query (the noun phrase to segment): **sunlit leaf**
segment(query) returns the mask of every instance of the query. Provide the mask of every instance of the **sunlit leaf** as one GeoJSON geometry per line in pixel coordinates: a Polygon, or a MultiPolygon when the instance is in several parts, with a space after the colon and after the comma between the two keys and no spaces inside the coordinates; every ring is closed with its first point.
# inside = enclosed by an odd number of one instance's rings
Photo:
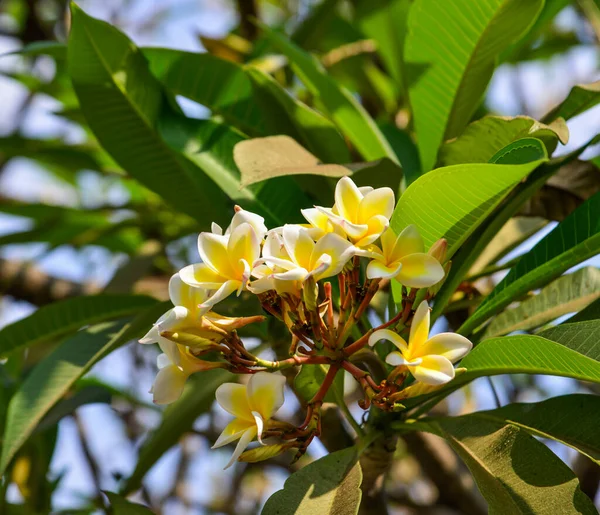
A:
{"type": "Polygon", "coordinates": [[[542,7],[544,0],[533,0],[526,2],[515,0],[462,0],[450,2],[439,2],[435,0],[416,0],[411,7],[408,20],[408,32],[405,44],[405,66],[409,87],[409,97],[415,120],[415,125],[422,166],[425,171],[432,169],[437,157],[438,149],[444,140],[458,136],[475,111],[493,73],[497,56],[523,34],[534,22],[542,7]]]}
{"type": "Polygon", "coordinates": [[[600,193],[597,193],[583,204],[556,227],[529,251],[518,262],[459,330],[463,334],[469,334],[491,316],[506,307],[510,302],[531,290],[542,286],[576,264],[600,252],[600,193]]]}
{"type": "Polygon", "coordinates": [[[355,448],[351,448],[332,453],[306,466],[299,471],[291,475],[286,481],[283,489],[276,492],[269,498],[262,511],[263,515],[288,515],[341,514],[348,515],[357,514],[361,498],[360,485],[362,481],[362,474],[358,459],[358,454],[355,448]]]}
{"type": "Polygon", "coordinates": [[[484,337],[490,337],[506,334],[517,330],[524,331],[538,327],[565,314],[579,311],[595,300],[600,297],[600,269],[592,267],[586,267],[575,272],[561,277],[546,286],[536,295],[522,302],[516,307],[506,310],[493,319],[486,329],[484,337]]]}
{"type": "Polygon", "coordinates": [[[470,415],[465,417],[445,418],[423,424],[424,429],[445,438],[469,468],[488,504],[490,514],[504,515],[542,513],[580,514],[591,515],[596,513],[593,503],[581,490],[576,476],[553,452],[518,426],[499,420],[470,415]]]}

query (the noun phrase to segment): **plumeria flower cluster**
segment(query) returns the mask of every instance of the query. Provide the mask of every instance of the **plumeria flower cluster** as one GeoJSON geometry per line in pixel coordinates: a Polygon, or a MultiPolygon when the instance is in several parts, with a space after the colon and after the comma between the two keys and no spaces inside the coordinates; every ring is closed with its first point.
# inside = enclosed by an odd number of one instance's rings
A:
{"type": "Polygon", "coordinates": [[[442,239],[427,250],[417,228],[411,224],[397,233],[389,226],[395,204],[394,192],[389,188],[359,187],[347,176],[336,184],[333,207],[316,206],[301,211],[307,223],[286,225],[268,230],[263,217],[238,207],[226,230],[216,224],[198,236],[198,250],[202,262],[185,267],[172,277],[168,289],[174,307],[162,316],[140,343],[157,343],[162,351],[158,358],[158,374],[151,390],[156,404],[169,404],[180,398],[188,377],[194,373],[218,368],[249,377],[247,381],[224,383],[216,390],[216,402],[234,417],[215,442],[214,448],[238,442],[228,467],[237,460],[254,461],[295,448],[297,459],[321,430],[320,407],[338,372],[348,371],[360,385],[365,395],[359,404],[365,409],[374,406],[387,411],[403,410],[402,399],[426,394],[452,380],[457,372],[453,365],[470,351],[472,343],[458,334],[444,333],[430,337],[429,300],[435,295],[451,264],[446,262],[446,242],[442,239]],[[272,362],[251,354],[237,332],[247,325],[264,321],[266,316],[227,317],[213,311],[230,296],[245,291],[257,296],[265,313],[283,322],[290,334],[289,356],[272,362]],[[283,403],[286,378],[293,376],[295,368],[325,365],[328,369],[323,382],[308,401],[305,420],[299,427],[272,418],[283,403]],[[391,280],[400,283],[403,295],[398,313],[389,313],[389,320],[371,329],[367,314],[374,296],[381,290],[389,292],[391,280]],[[374,377],[364,365],[365,352],[385,360],[386,377],[374,377]],[[255,438],[270,451],[245,450],[255,438]],[[383,352],[389,345],[389,341],[397,350],[383,352]]]}

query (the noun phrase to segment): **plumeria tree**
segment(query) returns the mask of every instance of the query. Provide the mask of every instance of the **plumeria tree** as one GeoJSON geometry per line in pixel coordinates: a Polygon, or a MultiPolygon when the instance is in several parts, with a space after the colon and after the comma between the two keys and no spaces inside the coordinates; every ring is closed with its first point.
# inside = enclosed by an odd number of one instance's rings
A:
{"type": "Polygon", "coordinates": [[[174,498],[194,513],[337,514],[384,514],[401,507],[410,513],[593,514],[600,480],[600,344],[600,271],[600,185],[595,134],[588,129],[578,145],[568,144],[570,121],[600,103],[599,82],[581,83],[534,114],[521,99],[519,117],[492,110],[485,94],[496,65],[508,69],[597,42],[600,12],[593,2],[494,0],[323,1],[297,17],[294,4],[238,1],[239,26],[223,39],[201,38],[206,53],[138,46],[116,25],[94,18],[78,5],[53,4],[55,21],[39,18],[31,1],[25,23],[61,41],[27,42],[18,53],[27,72],[12,72],[13,79],[60,102],[59,116],[80,128],[82,144],[28,138],[18,129],[1,142],[4,161],[23,155],[44,165],[56,181],[69,181],[84,193],[90,187],[77,182],[81,170],[93,170],[102,185],[119,188],[127,200],[77,208],[4,199],[0,211],[32,220],[33,229],[4,236],[0,244],[46,241],[48,248],[103,248],[106,256],[120,255],[122,263],[103,287],[54,281],[29,265],[0,264],[4,291],[40,306],[33,314],[0,330],[1,376],[3,381],[0,513],[50,513],[62,478],[51,475],[59,421],[74,420],[96,492],[79,505],[80,513],[171,513],[174,498]],[[83,405],[110,402],[126,427],[138,459],[128,472],[107,474],[91,447],[80,413],[83,405]],[[149,486],[148,472],[177,444],[183,453],[172,491],[162,497],[149,486]],[[116,363],[124,345],[134,356],[130,389],[118,388],[93,375],[98,363],[116,363]],[[188,466],[199,455],[214,477],[233,477],[226,501],[188,466]],[[255,486],[275,466],[288,478],[277,492],[255,486]],[[539,376],[570,378],[571,393],[543,390],[539,376]],[[210,500],[197,507],[184,494],[186,480],[210,500]],[[48,58],[56,65],[51,79],[40,79],[34,72],[48,58]],[[480,409],[480,390],[492,393],[496,409],[480,409]],[[191,438],[201,438],[212,449],[184,451],[191,438]],[[555,20],[565,11],[574,21],[571,33],[555,20]],[[149,410],[159,422],[151,429],[141,421],[149,410]],[[138,388],[147,384],[141,371],[152,370],[151,392],[138,388]],[[421,484],[430,498],[414,493],[421,484]]]}

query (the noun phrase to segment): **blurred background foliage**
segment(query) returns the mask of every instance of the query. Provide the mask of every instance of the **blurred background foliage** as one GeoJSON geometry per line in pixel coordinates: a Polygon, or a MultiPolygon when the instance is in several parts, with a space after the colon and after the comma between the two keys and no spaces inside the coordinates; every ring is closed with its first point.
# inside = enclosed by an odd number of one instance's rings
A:
{"type": "MultiPolygon", "coordinates": [[[[236,202],[264,214],[271,225],[298,220],[299,208],[331,201],[333,180],[311,175],[279,178],[242,188],[232,153],[234,144],[247,138],[284,134],[296,139],[322,163],[380,162],[355,166],[355,180],[368,184],[409,182],[434,166],[435,157],[414,145],[414,122],[407,96],[408,81],[415,73],[401,67],[409,0],[234,1],[206,0],[80,0],[79,5],[89,14],[109,21],[132,38],[150,64],[138,77],[123,77],[122,88],[132,94],[133,105],[123,107],[118,88],[108,91],[85,82],[93,67],[68,70],[65,44],[71,21],[67,3],[60,0],[0,0],[0,195],[0,255],[1,323],[5,325],[41,308],[33,337],[26,326],[11,334],[12,357],[0,369],[0,420],[5,418],[8,401],[34,368],[73,330],[108,319],[145,316],[141,323],[153,319],[143,310],[166,298],[168,277],[177,269],[195,260],[195,237],[213,221],[224,222],[236,202]],[[54,302],[71,300],[81,318],[64,321],[50,311],[54,302]],[[366,137],[364,110],[375,122],[384,139],[366,137]],[[101,292],[108,295],[100,305],[78,297],[101,292]],[[331,108],[339,103],[363,106],[348,114],[331,108]],[[337,126],[349,122],[359,129],[339,134],[337,126]],[[152,108],[136,118],[135,103],[152,108]],[[27,338],[36,340],[26,351],[17,347],[27,338]],[[77,98],[87,95],[90,100],[82,112],[77,98]],[[260,30],[258,20],[279,32],[260,30]],[[279,33],[288,34],[293,48],[279,33]],[[164,48],[190,51],[176,54],[164,48]],[[132,142],[132,130],[142,135],[132,142]]],[[[136,333],[119,333],[125,321],[97,326],[99,333],[83,333],[98,354],[115,349],[105,360],[86,361],[56,393],[56,401],[24,443],[1,485],[0,513],[91,513],[101,504],[101,490],[137,492],[136,497],[158,513],[255,513],[294,468],[283,458],[222,472],[227,452],[207,454],[224,417],[211,408],[213,391],[223,378],[201,375],[202,385],[163,415],[146,394],[155,370],[155,354],[128,342],[136,333]]],[[[598,81],[600,6],[593,0],[547,0],[535,24],[502,54],[483,102],[468,109],[467,120],[488,114],[530,116],[538,121],[567,96],[574,85],[598,81]]],[[[599,154],[592,146],[530,199],[477,264],[440,322],[456,329],[513,260],[600,188],[599,154]]],[[[412,435],[398,449],[387,491],[395,513],[483,513],[473,483],[450,450],[434,437],[412,435]]],[[[435,408],[455,415],[511,401],[537,400],[550,394],[589,391],[574,380],[530,376],[496,377],[496,392],[479,380],[435,408]]],[[[569,113],[570,140],[559,155],[580,147],[600,131],[599,110],[569,113]]],[[[585,492],[596,497],[600,473],[586,459],[554,443],[552,449],[575,468],[585,492]]],[[[243,297],[229,302],[227,309],[237,315],[258,310],[243,297]]],[[[258,346],[267,333],[277,341],[277,327],[263,328],[246,336],[258,346]]],[[[438,155],[438,164],[450,164],[460,150],[449,146],[438,155]]],[[[286,406],[287,416],[299,418],[299,404],[292,399],[286,406]]],[[[306,461],[322,455],[324,448],[313,447],[306,461]]],[[[87,49],[83,43],[75,49],[84,63],[87,49]]],[[[600,101],[592,88],[587,108],[600,101]]]]}

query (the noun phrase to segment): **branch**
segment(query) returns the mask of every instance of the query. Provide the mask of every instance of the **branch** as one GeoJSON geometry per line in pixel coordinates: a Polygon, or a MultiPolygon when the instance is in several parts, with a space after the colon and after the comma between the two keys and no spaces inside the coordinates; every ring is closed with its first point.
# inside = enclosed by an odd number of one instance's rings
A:
{"type": "Polygon", "coordinates": [[[100,292],[100,287],[92,283],[81,283],[55,278],[42,271],[30,262],[8,260],[0,258],[0,293],[12,296],[38,306],[66,299],[74,296],[94,294],[100,292]]]}

